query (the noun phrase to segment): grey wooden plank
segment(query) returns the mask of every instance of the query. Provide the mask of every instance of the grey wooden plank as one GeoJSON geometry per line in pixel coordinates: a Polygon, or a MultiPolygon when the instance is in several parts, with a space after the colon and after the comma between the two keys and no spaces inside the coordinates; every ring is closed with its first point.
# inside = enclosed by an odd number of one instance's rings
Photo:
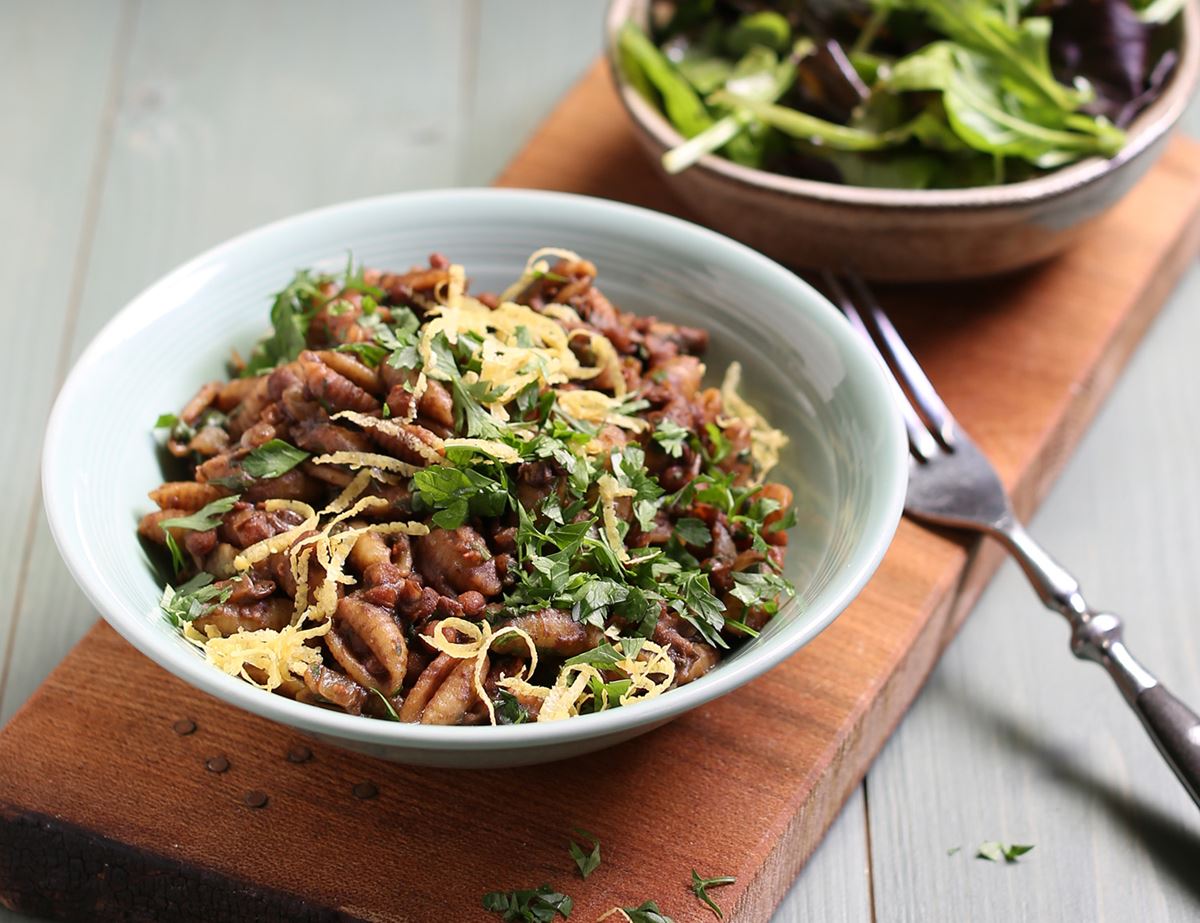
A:
{"type": "Polygon", "coordinates": [[[0,392],[11,397],[0,417],[0,475],[6,488],[0,498],[0,584],[7,589],[0,607],[0,687],[19,596],[19,574],[27,567],[34,512],[39,506],[37,465],[42,430],[60,371],[62,346],[60,332],[77,305],[79,275],[86,250],[105,145],[105,124],[122,49],[121,37],[130,27],[119,0],[85,5],[56,0],[45,4],[6,5],[0,30],[0,119],[9,128],[0,147],[0,199],[4,204],[4,246],[0,247],[0,278],[5,279],[5,334],[10,343],[21,343],[0,366],[0,392]]]}
{"type": "Polygon", "coordinates": [[[793,884],[788,894],[772,919],[773,923],[871,923],[871,888],[867,836],[867,815],[864,791],[861,786],[848,800],[826,835],[793,884]]]}
{"type": "MultiPolygon", "coordinates": [[[[1200,917],[1200,818],[1101,669],[1070,658],[1065,625],[1038,605],[1015,566],[1007,566],[987,592],[868,778],[876,919],[894,921],[1126,920],[1181,921],[1200,917]],[[1037,844],[1034,851],[1012,867],[972,859],[979,842],[994,839],[1037,844]]],[[[1200,703],[1200,626],[1194,618],[1194,601],[1200,593],[1200,482],[1197,459],[1200,448],[1200,369],[1194,361],[1194,344],[1200,340],[1200,273],[1197,267],[1175,294],[1034,523],[1034,532],[1077,573],[1091,601],[1127,616],[1129,645],[1162,679],[1193,704],[1200,703]]]]}
{"type": "MultiPolygon", "coordinates": [[[[210,3],[156,2],[142,7],[137,20],[99,204],[94,243],[82,286],[77,321],[68,333],[68,355],[75,356],[109,317],[143,286],[179,262],[238,231],[291,212],[364,195],[453,182],[462,90],[454,81],[432,80],[431,76],[459,72],[462,3],[365,3],[347,7],[319,1],[246,3],[224,0],[210,3]],[[391,53],[364,52],[363,35],[391,37],[391,53]]],[[[39,517],[28,552],[28,567],[12,629],[14,652],[0,696],[0,722],[6,720],[95,618],[62,566],[43,519],[39,517]]],[[[33,455],[19,471],[33,494],[33,455]]],[[[61,257],[50,248],[41,276],[48,277],[61,257]]],[[[40,433],[40,421],[26,421],[25,432],[40,433]]]]}
{"type": "Polygon", "coordinates": [[[479,4],[477,51],[471,71],[471,105],[460,155],[459,184],[480,185],[489,182],[514,155],[564,91],[591,65],[603,45],[602,22],[606,0],[574,0],[568,3],[539,0],[492,1],[479,4]]]}

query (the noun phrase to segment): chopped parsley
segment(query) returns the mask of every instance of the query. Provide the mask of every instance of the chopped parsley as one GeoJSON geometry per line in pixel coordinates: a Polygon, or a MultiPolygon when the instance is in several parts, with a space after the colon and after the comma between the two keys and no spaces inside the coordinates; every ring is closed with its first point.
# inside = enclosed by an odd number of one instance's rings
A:
{"type": "Polygon", "coordinates": [[[184,517],[177,517],[161,520],[158,524],[163,533],[166,546],[170,554],[174,573],[178,575],[184,569],[185,561],[183,553],[170,529],[175,528],[191,531],[205,531],[217,527],[225,513],[229,511],[240,497],[236,494],[213,501],[197,511],[184,517]]]}
{"type": "Polygon", "coordinates": [[[654,431],[653,438],[670,457],[678,458],[682,456],[684,446],[688,443],[691,434],[689,430],[668,418],[661,421],[654,431]]]}
{"type": "Polygon", "coordinates": [[[370,687],[369,691],[378,697],[382,704],[390,720],[397,722],[402,720],[399,716],[390,700],[377,688],[370,687]]]}
{"type": "Polygon", "coordinates": [[[1031,851],[1035,846],[1026,844],[1016,844],[1008,845],[995,841],[989,841],[980,845],[976,854],[976,858],[982,859],[993,862],[1015,863],[1019,857],[1031,851]]]}
{"type": "Polygon", "coordinates": [[[308,329],[313,316],[325,300],[320,287],[329,281],[328,277],[314,276],[308,269],[296,272],[290,283],[275,296],[270,313],[272,331],[255,346],[242,373],[243,377],[255,376],[294,359],[306,348],[308,329]]]}
{"type": "Polygon", "coordinates": [[[574,836],[591,842],[592,848],[588,852],[574,839],[570,840],[568,846],[570,854],[584,880],[601,865],[600,842],[596,836],[580,828],[574,828],[574,836]]]}
{"type": "Polygon", "coordinates": [[[553,891],[548,884],[543,884],[536,889],[501,892],[492,892],[485,894],[482,901],[484,909],[500,915],[504,923],[551,923],[557,915],[568,919],[573,908],[573,901],[569,896],[553,891]]]}
{"type": "Polygon", "coordinates": [[[778,609],[777,597],[794,595],[794,589],[790,583],[778,574],[770,571],[758,572],[741,572],[733,574],[734,586],[730,595],[742,602],[748,610],[758,608],[770,615],[774,615],[778,609]]]}
{"type": "Polygon", "coordinates": [[[687,517],[677,520],[674,524],[674,532],[684,544],[700,547],[708,546],[712,539],[710,529],[703,521],[695,518],[687,517]]]}
{"type": "MultiPolygon", "coordinates": [[[[505,385],[482,378],[486,336],[473,330],[448,328],[421,345],[422,318],[406,305],[381,305],[385,293],[370,285],[351,259],[339,277],[300,271],[276,297],[271,310],[272,332],[256,346],[244,374],[258,374],[295,357],[306,345],[309,326],[317,311],[351,313],[365,338],[333,347],[374,368],[385,365],[415,373],[420,370],[442,383],[451,396],[454,435],[505,445],[521,457],[521,470],[506,452],[480,445],[448,447],[442,463],[421,468],[410,479],[413,514],[444,530],[499,520],[516,527],[515,549],[508,567],[500,618],[551,608],[568,612],[574,620],[603,630],[619,624],[621,635],[567,661],[614,672],[590,679],[593,711],[618,703],[631,686],[616,664],[637,654],[665,614],[687,622],[706,643],[727,649],[726,635],[754,636],[746,621],[725,618],[724,594],[717,594],[706,571],[716,522],[724,524],[739,551],[751,548],[764,557],[772,549],[767,535],[795,520],[755,486],[738,484],[743,472],[721,469],[733,449],[722,427],[710,423],[694,431],[667,417],[642,436],[627,431],[625,442],[597,455],[600,416],[572,417],[560,393],[537,378],[507,397],[505,385]],[[648,449],[658,461],[687,458],[693,475],[682,489],[670,493],[645,464],[648,449]],[[526,470],[536,464],[539,481],[531,481],[526,470]]],[[[731,594],[748,611],[775,614],[781,597],[794,592],[768,561],[733,575],[731,594]]],[[[233,490],[242,490],[250,478],[277,478],[306,460],[309,454],[281,440],[272,440],[244,457],[237,477],[218,482],[233,490]]],[[[530,719],[515,696],[501,690],[494,699],[498,722],[516,724],[530,719]]],[[[609,419],[638,415],[651,405],[636,391],[610,401],[609,419]]],[[[509,333],[511,344],[535,351],[539,337],[533,323],[516,325],[509,333]]],[[[186,529],[212,527],[202,514],[226,511],[218,506],[175,522],[186,529]]],[[[158,426],[182,426],[171,414],[161,416],[158,426]]],[[[183,553],[172,547],[177,569],[183,566],[183,553]]],[[[662,369],[646,373],[650,380],[663,380],[662,369]]]]}
{"type": "Polygon", "coordinates": [[[695,869],[692,869],[692,878],[691,889],[694,895],[714,912],[718,919],[723,919],[723,911],[707,892],[708,888],[728,885],[736,882],[736,876],[721,876],[706,878],[699,876],[695,869]]]}
{"type": "Polygon", "coordinates": [[[233,585],[218,586],[214,584],[212,575],[202,571],[190,580],[176,588],[166,586],[160,602],[160,607],[167,619],[177,628],[204,615],[214,606],[225,602],[233,592],[233,585]]]}
{"type": "Polygon", "coordinates": [[[529,713],[516,696],[509,691],[500,689],[495,704],[497,723],[512,725],[527,723],[529,719],[529,713]]]}
{"type": "Polygon", "coordinates": [[[239,499],[240,495],[234,494],[213,501],[199,510],[184,517],[177,517],[163,520],[158,523],[165,533],[168,528],[177,528],[192,531],[206,531],[215,527],[220,524],[224,515],[232,509],[239,499]]]}
{"type": "Polygon", "coordinates": [[[436,465],[421,469],[413,476],[412,483],[418,512],[433,510],[432,520],[439,528],[452,529],[464,524],[470,516],[499,517],[510,503],[508,479],[504,467],[495,463],[485,463],[479,468],[458,467],[450,465],[436,465]]]}
{"type": "Polygon", "coordinates": [[[309,457],[309,453],[295,447],[280,439],[272,439],[252,450],[242,461],[241,468],[253,478],[276,478],[291,470],[309,457]]]}

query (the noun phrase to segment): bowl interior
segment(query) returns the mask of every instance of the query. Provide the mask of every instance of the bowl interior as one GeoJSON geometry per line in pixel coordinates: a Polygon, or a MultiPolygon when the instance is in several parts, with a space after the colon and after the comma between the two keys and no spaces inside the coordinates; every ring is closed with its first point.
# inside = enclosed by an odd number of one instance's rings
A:
{"type": "Polygon", "coordinates": [[[904,484],[904,450],[895,407],[875,361],[860,349],[839,315],[813,290],[776,264],[711,232],[649,212],[577,197],[530,192],[463,190],[366,200],[290,219],[226,244],[176,271],[143,294],[105,328],[74,369],[54,410],[46,442],[43,477],[49,521],[67,564],[102,614],[128,639],[163,666],[212,693],[267,716],[335,737],[434,746],[467,746],[504,737],[507,744],[598,732],[655,721],[721,693],[774,664],[824,627],[848,602],[883,554],[898,519],[904,484]],[[206,380],[221,378],[231,347],[245,354],[266,326],[270,296],[301,266],[341,271],[348,252],[369,265],[403,269],[438,249],[466,266],[474,291],[501,290],[518,274],[529,252],[547,244],[575,249],[598,264],[600,288],[620,307],[710,329],[709,379],[716,384],[729,360],[744,365],[744,393],[791,439],[775,477],[796,492],[799,524],[793,532],[786,573],[798,588],[797,597],[759,638],[699,681],[649,704],[551,725],[498,728],[425,728],[354,718],[266,695],[209,667],[163,619],[156,605],[162,589],[134,532],[137,517],[152,507],[145,494],[164,479],[151,426],[159,413],[177,410],[206,380]]]}

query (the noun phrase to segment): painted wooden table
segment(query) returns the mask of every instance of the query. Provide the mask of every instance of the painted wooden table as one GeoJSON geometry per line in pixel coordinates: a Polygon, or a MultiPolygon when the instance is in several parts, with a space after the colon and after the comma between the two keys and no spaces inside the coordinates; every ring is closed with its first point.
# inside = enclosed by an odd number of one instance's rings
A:
{"type": "MultiPolygon", "coordinates": [[[[341,199],[412,188],[486,183],[598,50],[601,0],[429,0],[425,2],[243,2],[0,0],[0,272],[8,294],[0,311],[10,354],[0,370],[5,409],[0,422],[0,568],[0,724],[9,718],[95,617],[59,561],[41,511],[36,465],[45,417],[67,367],[104,321],[149,280],[208,245],[265,220],[341,199]]],[[[779,911],[777,921],[830,921],[1194,920],[1200,917],[1200,816],[1175,784],[1100,671],[1069,658],[1064,627],[1040,609],[1011,565],[996,580],[779,911]],[[994,839],[1037,844],[1017,866],[996,865],[971,858],[980,842],[994,839]]],[[[1200,597],[1200,517],[1200,269],[1194,269],[1164,311],[1033,526],[1102,604],[1126,615],[1134,647],[1181,695],[1200,703],[1200,626],[1193,601],[1200,597]]],[[[1200,110],[1193,107],[1187,128],[1200,135],[1200,110]]],[[[1,923],[23,919],[0,909],[1,923]]]]}

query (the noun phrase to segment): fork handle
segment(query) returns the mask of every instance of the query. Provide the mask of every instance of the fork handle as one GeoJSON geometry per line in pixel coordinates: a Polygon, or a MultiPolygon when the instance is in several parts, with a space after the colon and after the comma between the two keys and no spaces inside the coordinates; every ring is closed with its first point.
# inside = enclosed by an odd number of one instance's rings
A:
{"type": "Polygon", "coordinates": [[[1124,643],[1122,622],[1116,615],[1092,610],[1083,598],[1078,582],[1041,547],[1014,517],[999,523],[993,533],[1015,557],[1045,605],[1063,614],[1072,627],[1071,648],[1076,657],[1098,663],[1110,674],[1162,755],[1196,804],[1200,806],[1200,717],[1164,687],[1129,651],[1124,643]]]}
{"type": "Polygon", "coordinates": [[[1200,718],[1190,708],[1161,685],[1156,685],[1138,694],[1134,708],[1150,736],[1163,756],[1196,803],[1200,805],[1200,718]]]}

